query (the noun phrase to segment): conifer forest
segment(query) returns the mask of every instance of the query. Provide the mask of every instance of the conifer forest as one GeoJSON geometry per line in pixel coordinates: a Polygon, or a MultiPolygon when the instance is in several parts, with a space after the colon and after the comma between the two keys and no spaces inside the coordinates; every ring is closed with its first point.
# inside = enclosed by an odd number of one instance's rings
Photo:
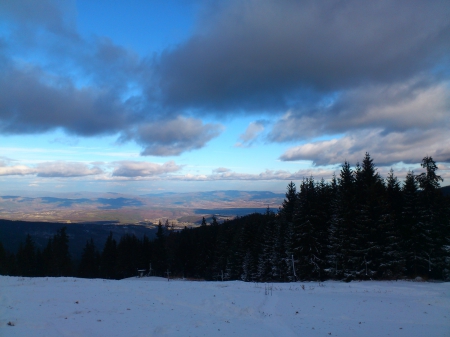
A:
{"type": "Polygon", "coordinates": [[[159,225],[155,240],[126,234],[116,241],[111,234],[107,237],[102,250],[98,251],[92,239],[86,243],[81,258],[76,261],[70,256],[68,248],[70,244],[65,227],[57,231],[42,251],[36,248],[29,234],[16,253],[5,251],[0,242],[0,273],[4,275],[37,276],[75,276],[89,278],[119,279],[138,275],[136,270],[145,270],[145,274],[150,275],[212,280],[239,280],[257,282],[285,282],[301,280],[334,280],[399,279],[420,277],[429,279],[450,280],[450,200],[440,192],[441,177],[437,173],[437,166],[431,157],[424,157],[421,164],[424,173],[409,172],[403,182],[399,180],[392,169],[386,178],[380,176],[370,155],[367,152],[361,163],[352,166],[346,161],[341,167],[339,174],[334,176],[331,181],[317,180],[313,177],[304,178],[297,187],[293,181],[288,185],[284,202],[278,210],[267,209],[265,214],[256,213],[219,223],[215,219],[196,228],[185,228],[180,231],[172,230],[168,222],[159,225]]]}

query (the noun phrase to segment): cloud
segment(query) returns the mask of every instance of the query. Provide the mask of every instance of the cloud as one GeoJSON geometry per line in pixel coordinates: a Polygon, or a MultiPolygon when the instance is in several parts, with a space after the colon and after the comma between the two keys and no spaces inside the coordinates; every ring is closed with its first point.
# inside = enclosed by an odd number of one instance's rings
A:
{"type": "Polygon", "coordinates": [[[58,161],[56,162],[49,162],[41,163],[36,165],[36,172],[38,177],[60,177],[65,178],[76,177],[80,177],[93,175],[97,175],[103,173],[102,169],[96,166],[89,166],[85,164],[77,162],[68,162],[58,161]]]}
{"type": "Polygon", "coordinates": [[[206,111],[230,111],[234,108],[263,111],[280,111],[295,104],[302,105],[314,95],[333,92],[351,88],[368,83],[389,83],[407,80],[421,73],[435,70],[438,64],[449,64],[450,42],[450,30],[448,24],[450,8],[445,1],[383,1],[371,2],[354,0],[337,2],[256,0],[240,1],[236,0],[212,4],[205,13],[196,33],[188,41],[166,51],[157,60],[155,70],[159,78],[157,84],[163,104],[178,108],[195,108],[206,111]]]}
{"type": "Polygon", "coordinates": [[[305,177],[309,177],[312,175],[316,177],[328,179],[332,177],[334,171],[328,168],[314,169],[309,169],[299,170],[295,172],[291,172],[284,170],[266,170],[260,173],[254,174],[242,173],[226,170],[222,172],[216,171],[209,175],[195,175],[191,174],[181,175],[173,175],[169,178],[172,180],[193,181],[269,181],[278,180],[282,181],[301,180],[305,177]]]}
{"type": "Polygon", "coordinates": [[[434,130],[416,130],[408,132],[392,132],[385,135],[382,130],[363,130],[351,133],[340,138],[336,138],[329,140],[308,143],[288,149],[280,158],[282,161],[311,160],[316,165],[326,165],[342,163],[346,160],[354,164],[362,160],[365,152],[369,152],[371,156],[377,164],[381,166],[390,165],[400,162],[411,163],[420,163],[424,156],[431,156],[435,161],[444,162],[450,162],[450,134],[445,135],[440,133],[435,133],[434,130]]]}
{"type": "Polygon", "coordinates": [[[405,82],[392,84],[364,86],[346,91],[334,98],[332,102],[325,106],[319,106],[308,109],[290,110],[275,124],[268,137],[272,141],[280,142],[306,139],[324,135],[340,134],[354,130],[368,129],[382,129],[384,133],[397,132],[405,132],[413,130],[434,129],[440,133],[439,129],[445,129],[450,128],[450,82],[443,82],[437,83],[425,78],[418,78],[405,82]]]}
{"type": "Polygon", "coordinates": [[[83,163],[75,162],[65,162],[61,161],[51,162],[45,162],[37,164],[35,167],[23,165],[8,165],[8,161],[0,161],[0,176],[22,175],[36,175],[39,177],[60,177],[64,178],[79,177],[102,174],[103,170],[95,165],[87,165],[83,163]]]}
{"type": "Polygon", "coordinates": [[[134,177],[144,177],[157,176],[173,172],[179,171],[182,167],[176,164],[172,161],[167,162],[163,164],[150,163],[146,162],[126,161],[122,161],[114,163],[118,166],[113,170],[112,176],[133,178],[134,177]]]}
{"type": "MultiPolygon", "coordinates": [[[[409,140],[415,131],[421,140],[420,148],[445,159],[446,130],[450,127],[449,114],[450,16],[450,7],[445,0],[344,1],[318,2],[313,0],[295,1],[256,0],[215,2],[211,1],[200,2],[198,20],[192,36],[159,54],[142,56],[104,36],[82,36],[77,30],[76,1],[16,0],[0,2],[0,19],[3,23],[0,38],[0,129],[2,135],[38,134],[58,130],[80,137],[115,135],[122,141],[133,141],[142,146],[142,155],[173,156],[205,147],[207,143],[222,132],[223,125],[202,122],[205,115],[227,118],[227,115],[262,114],[278,119],[266,139],[271,142],[307,141],[311,142],[289,150],[282,156],[283,160],[308,157],[316,163],[342,162],[335,154],[360,157],[358,145],[347,145],[353,138],[372,135],[368,150],[373,150],[389,162],[398,156],[376,148],[375,144],[390,139],[409,140]],[[320,147],[314,140],[324,135],[335,140],[334,153],[322,158],[305,150],[305,146],[320,147]],[[443,139],[442,144],[434,140],[439,137],[443,139]]],[[[268,129],[268,125],[256,120],[250,124],[235,146],[250,146],[268,129]]],[[[403,160],[410,162],[417,158],[412,146],[403,143],[403,160]]]]}
{"type": "Polygon", "coordinates": [[[227,168],[223,167],[219,167],[219,168],[213,170],[213,173],[219,173],[217,174],[224,173],[232,171],[231,170],[227,168]]]}
{"type": "Polygon", "coordinates": [[[6,166],[2,166],[0,162],[0,176],[1,176],[22,175],[20,176],[26,175],[35,174],[37,171],[24,165],[6,166]]]}
{"type": "Polygon", "coordinates": [[[252,144],[255,140],[265,128],[264,126],[264,122],[260,121],[253,121],[255,122],[251,122],[244,133],[240,135],[239,139],[242,141],[235,144],[236,147],[242,147],[251,146],[252,144]]]}
{"type": "Polygon", "coordinates": [[[223,128],[220,124],[204,124],[201,120],[179,116],[177,118],[165,121],[157,122],[140,126],[129,136],[144,147],[144,149],[141,154],[145,156],[149,155],[160,156],[173,156],[181,154],[183,152],[201,148],[205,146],[208,141],[217,136],[222,132],[223,128]]]}
{"type": "Polygon", "coordinates": [[[269,135],[270,140],[278,142],[297,140],[310,141],[304,144],[290,148],[279,158],[284,161],[299,160],[312,160],[315,165],[341,164],[344,160],[352,162],[360,161],[367,150],[380,165],[390,165],[397,162],[419,163],[424,156],[431,155],[437,161],[446,162],[450,161],[450,137],[447,132],[450,127],[450,87],[448,82],[437,83],[421,78],[407,82],[388,85],[377,85],[367,86],[344,92],[326,107],[318,108],[311,113],[291,110],[277,122],[269,135]],[[329,140],[311,141],[315,136],[332,135],[329,140]]]}
{"type": "Polygon", "coordinates": [[[125,107],[118,101],[116,96],[111,92],[99,90],[91,87],[87,87],[80,89],[76,88],[70,80],[53,76],[33,67],[32,69],[7,69],[0,73],[0,87],[4,88],[0,91],[0,131],[4,134],[26,134],[39,133],[62,128],[68,133],[84,136],[88,136],[104,134],[113,134],[121,130],[124,124],[128,124],[125,107]]]}
{"type": "Polygon", "coordinates": [[[48,30],[56,34],[73,33],[75,26],[75,17],[69,13],[74,13],[74,5],[73,1],[57,0],[42,0],[38,1],[30,0],[16,0],[12,1],[2,1],[0,4],[0,17],[6,20],[13,20],[20,23],[23,26],[43,26],[48,30]]]}

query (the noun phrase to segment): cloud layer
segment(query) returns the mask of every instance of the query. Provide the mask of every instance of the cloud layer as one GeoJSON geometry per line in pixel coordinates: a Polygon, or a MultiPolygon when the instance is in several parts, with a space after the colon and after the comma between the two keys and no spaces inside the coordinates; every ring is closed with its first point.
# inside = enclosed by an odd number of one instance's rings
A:
{"type": "MultiPolygon", "coordinates": [[[[143,156],[175,156],[203,148],[225,129],[219,122],[204,122],[221,117],[220,121],[257,115],[265,120],[251,123],[234,146],[249,147],[264,134],[266,142],[288,143],[290,147],[280,157],[281,161],[310,160],[316,165],[338,164],[345,160],[359,160],[366,150],[384,166],[400,161],[414,163],[427,154],[442,162],[449,162],[450,93],[450,7],[447,0],[343,1],[318,2],[313,0],[234,0],[222,2],[198,1],[198,18],[191,37],[155,55],[140,55],[105,36],[82,36],[78,31],[76,1],[17,0],[0,3],[1,32],[0,36],[0,132],[4,135],[38,134],[58,130],[80,137],[115,135],[122,141],[133,141],[141,146],[143,156]]],[[[121,176],[159,172],[157,168],[134,167],[123,164],[114,175],[121,176]]],[[[59,168],[33,168],[39,176],[58,176],[59,168]]],[[[1,172],[31,173],[24,166],[0,166],[1,172]]],[[[66,172],[98,175],[97,168],[89,166],[66,172]]]]}
{"type": "Polygon", "coordinates": [[[450,6],[444,1],[388,1],[364,2],[356,0],[335,2],[251,0],[243,1],[235,0],[213,5],[206,13],[196,35],[179,47],[170,50],[161,55],[158,65],[163,102],[178,107],[190,107],[202,109],[228,110],[236,108],[267,110],[288,108],[293,100],[301,102],[314,94],[320,94],[355,87],[369,82],[380,83],[390,83],[411,78],[417,74],[434,68],[440,62],[448,62],[450,47],[450,31],[449,26],[450,6]]]}

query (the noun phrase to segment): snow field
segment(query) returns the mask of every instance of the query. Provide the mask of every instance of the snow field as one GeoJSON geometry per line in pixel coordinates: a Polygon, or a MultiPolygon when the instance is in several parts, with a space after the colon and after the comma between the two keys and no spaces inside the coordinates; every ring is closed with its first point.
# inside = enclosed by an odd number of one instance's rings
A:
{"type": "Polygon", "coordinates": [[[359,282],[345,283],[328,281],[323,283],[312,282],[275,284],[247,283],[237,281],[227,282],[201,282],[153,278],[133,278],[117,281],[113,280],[64,278],[27,278],[0,276],[0,336],[34,336],[38,337],[69,336],[223,336],[347,336],[422,336],[450,336],[450,283],[394,282],[359,282]]]}

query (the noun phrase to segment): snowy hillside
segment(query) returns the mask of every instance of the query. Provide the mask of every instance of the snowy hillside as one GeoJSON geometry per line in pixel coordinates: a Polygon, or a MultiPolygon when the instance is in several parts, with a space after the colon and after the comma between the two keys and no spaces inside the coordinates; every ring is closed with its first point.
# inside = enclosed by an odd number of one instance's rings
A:
{"type": "Polygon", "coordinates": [[[116,281],[97,279],[93,280],[69,278],[25,278],[0,276],[0,336],[44,336],[49,337],[56,336],[225,336],[366,336],[435,336],[450,336],[450,283],[394,282],[342,282],[308,283],[262,284],[238,282],[199,282],[153,278],[135,278],[116,281]]]}

